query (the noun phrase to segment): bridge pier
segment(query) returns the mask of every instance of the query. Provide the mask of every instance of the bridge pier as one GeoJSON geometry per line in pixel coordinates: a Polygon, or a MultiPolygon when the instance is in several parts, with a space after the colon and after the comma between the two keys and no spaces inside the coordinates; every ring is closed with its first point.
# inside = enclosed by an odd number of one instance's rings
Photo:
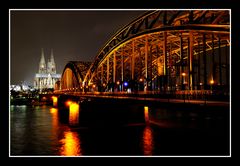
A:
{"type": "Polygon", "coordinates": [[[63,123],[67,123],[71,126],[92,127],[100,127],[122,126],[134,124],[139,124],[143,125],[149,122],[147,106],[145,109],[144,104],[134,104],[133,101],[126,100],[110,99],[105,99],[99,98],[95,99],[91,98],[83,98],[72,96],[64,95],[60,95],[58,98],[57,108],[59,109],[60,119],[63,123]]]}

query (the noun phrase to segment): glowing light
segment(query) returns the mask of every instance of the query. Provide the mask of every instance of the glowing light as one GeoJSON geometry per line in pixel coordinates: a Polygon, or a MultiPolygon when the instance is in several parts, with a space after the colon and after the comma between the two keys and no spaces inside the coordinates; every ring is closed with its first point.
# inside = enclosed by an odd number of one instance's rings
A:
{"type": "Polygon", "coordinates": [[[186,73],[182,73],[183,78],[185,75],[186,77],[186,73]]]}
{"type": "Polygon", "coordinates": [[[75,132],[68,131],[64,132],[64,137],[60,142],[62,145],[61,149],[60,147],[61,153],[60,151],[61,155],[66,156],[77,156],[82,155],[80,144],[80,140],[79,135],[75,132]]]}
{"type": "Polygon", "coordinates": [[[126,82],[124,82],[124,86],[128,86],[128,83],[126,82]]]}
{"type": "Polygon", "coordinates": [[[75,103],[71,103],[69,109],[69,121],[70,125],[74,125],[78,124],[79,116],[79,104],[75,103]]]}
{"type": "Polygon", "coordinates": [[[52,96],[53,102],[53,106],[56,107],[57,105],[58,98],[56,96],[52,96]]]}
{"type": "Polygon", "coordinates": [[[203,85],[204,84],[200,82],[199,85],[203,85]]]}
{"type": "Polygon", "coordinates": [[[107,84],[103,83],[103,87],[104,86],[107,84]]]}
{"type": "Polygon", "coordinates": [[[121,84],[119,83],[121,82],[117,81],[117,85],[121,84]]]}
{"type": "Polygon", "coordinates": [[[55,108],[51,108],[50,111],[51,114],[55,114],[57,111],[57,109],[55,108]]]}
{"type": "Polygon", "coordinates": [[[148,126],[146,126],[143,132],[143,149],[144,155],[152,155],[153,151],[153,134],[152,129],[148,126]]]}
{"type": "Polygon", "coordinates": [[[149,121],[149,113],[148,106],[144,106],[144,113],[145,121],[148,125],[149,121]]]}
{"type": "Polygon", "coordinates": [[[143,79],[141,78],[138,80],[141,82],[143,82],[143,79]]]}
{"type": "Polygon", "coordinates": [[[97,86],[95,85],[91,86],[94,88],[97,86]]]}
{"type": "Polygon", "coordinates": [[[210,80],[210,84],[214,84],[214,80],[210,80]]]}
{"type": "Polygon", "coordinates": [[[69,101],[66,101],[65,105],[68,107],[71,105],[72,101],[68,100],[69,101]]]}

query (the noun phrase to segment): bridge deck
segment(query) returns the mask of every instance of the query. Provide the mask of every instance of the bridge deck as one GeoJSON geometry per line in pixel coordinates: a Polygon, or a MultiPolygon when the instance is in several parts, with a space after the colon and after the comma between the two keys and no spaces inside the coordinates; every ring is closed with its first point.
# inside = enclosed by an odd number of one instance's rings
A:
{"type": "Polygon", "coordinates": [[[144,96],[142,95],[137,96],[133,96],[133,94],[129,94],[125,93],[123,94],[119,93],[108,93],[104,94],[94,93],[89,93],[70,92],[66,93],[56,93],[54,94],[61,95],[66,95],[84,97],[93,98],[97,98],[116,99],[120,99],[131,100],[155,102],[166,103],[185,103],[201,105],[216,106],[225,106],[229,107],[230,106],[230,102],[226,101],[218,101],[202,99],[201,100],[193,99],[192,99],[188,97],[180,99],[174,98],[164,98],[151,95],[144,96]]]}

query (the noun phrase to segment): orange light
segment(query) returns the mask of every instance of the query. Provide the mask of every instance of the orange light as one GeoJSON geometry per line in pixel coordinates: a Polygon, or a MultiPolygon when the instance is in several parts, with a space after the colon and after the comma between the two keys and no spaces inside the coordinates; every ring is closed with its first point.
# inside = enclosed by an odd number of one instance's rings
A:
{"type": "Polygon", "coordinates": [[[182,76],[186,76],[186,73],[182,73],[182,76]]]}
{"type": "Polygon", "coordinates": [[[64,137],[60,142],[62,145],[61,149],[60,147],[61,153],[61,155],[66,156],[77,156],[82,155],[81,150],[80,143],[80,139],[78,133],[70,131],[66,131],[65,133],[64,131],[64,137]]]}
{"type": "Polygon", "coordinates": [[[138,80],[141,82],[144,80],[141,78],[138,80]]]}
{"type": "Polygon", "coordinates": [[[69,111],[69,121],[70,125],[74,125],[78,124],[79,116],[79,104],[73,102],[73,103],[70,104],[69,111]]]}
{"type": "Polygon", "coordinates": [[[51,108],[50,111],[51,114],[55,114],[57,111],[57,109],[55,108],[51,108]]]}
{"type": "Polygon", "coordinates": [[[53,102],[53,106],[56,107],[57,105],[58,98],[56,96],[52,96],[53,102]]]}
{"type": "Polygon", "coordinates": [[[91,86],[94,88],[97,86],[95,85],[91,86]]]}
{"type": "Polygon", "coordinates": [[[121,84],[119,83],[121,82],[117,81],[117,85],[121,84]]]}
{"type": "Polygon", "coordinates": [[[214,80],[210,80],[210,84],[214,84],[214,80]]]}
{"type": "Polygon", "coordinates": [[[144,155],[152,155],[153,151],[153,146],[154,148],[153,141],[153,133],[150,127],[148,126],[146,126],[143,132],[143,147],[144,155]]]}
{"type": "Polygon", "coordinates": [[[68,107],[71,105],[72,101],[70,101],[70,100],[66,102],[65,105],[68,107]]]}
{"type": "Polygon", "coordinates": [[[144,106],[144,113],[145,121],[148,125],[149,121],[149,113],[148,106],[144,106]]]}

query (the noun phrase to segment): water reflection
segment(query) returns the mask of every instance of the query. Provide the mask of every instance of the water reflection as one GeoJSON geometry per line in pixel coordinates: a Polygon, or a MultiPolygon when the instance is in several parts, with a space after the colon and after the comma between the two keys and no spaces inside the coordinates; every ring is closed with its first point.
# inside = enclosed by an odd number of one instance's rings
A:
{"type": "Polygon", "coordinates": [[[57,107],[58,98],[55,96],[52,97],[53,101],[53,106],[56,107],[57,107]]]}
{"type": "Polygon", "coordinates": [[[62,145],[60,149],[60,155],[67,156],[77,156],[82,155],[80,144],[80,138],[78,134],[78,133],[70,131],[65,131],[64,133],[64,137],[60,142],[62,145]]]}
{"type": "Polygon", "coordinates": [[[69,107],[69,124],[72,125],[77,125],[79,121],[79,104],[75,103],[71,103],[69,107]]]}
{"type": "Polygon", "coordinates": [[[149,127],[151,126],[147,126],[144,128],[143,135],[143,151],[144,155],[152,155],[153,153],[154,142],[153,141],[153,132],[151,128],[149,127]]]}
{"type": "Polygon", "coordinates": [[[50,108],[50,112],[52,116],[52,130],[54,135],[57,136],[59,128],[58,130],[59,123],[58,120],[59,120],[58,117],[58,109],[54,108],[50,108]]]}

